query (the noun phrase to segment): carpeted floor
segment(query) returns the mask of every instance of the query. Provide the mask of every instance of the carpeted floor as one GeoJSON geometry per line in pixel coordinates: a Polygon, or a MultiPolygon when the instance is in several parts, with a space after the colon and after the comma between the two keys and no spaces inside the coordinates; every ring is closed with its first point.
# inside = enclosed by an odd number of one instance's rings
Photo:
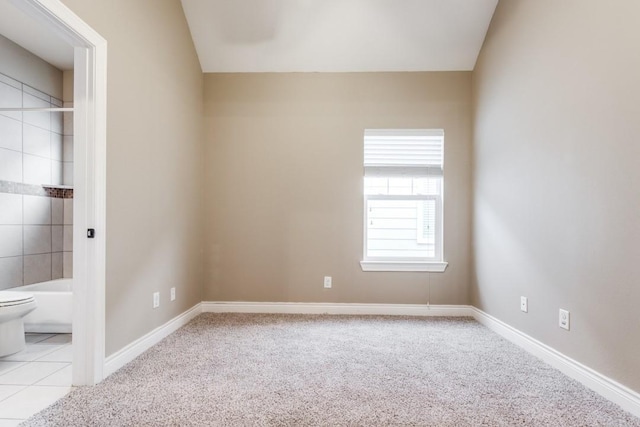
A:
{"type": "Polygon", "coordinates": [[[380,426],[392,425],[412,426],[640,426],[639,420],[469,318],[439,318],[348,316],[225,314],[203,314],[97,386],[80,388],[23,424],[29,426],[380,426]]]}

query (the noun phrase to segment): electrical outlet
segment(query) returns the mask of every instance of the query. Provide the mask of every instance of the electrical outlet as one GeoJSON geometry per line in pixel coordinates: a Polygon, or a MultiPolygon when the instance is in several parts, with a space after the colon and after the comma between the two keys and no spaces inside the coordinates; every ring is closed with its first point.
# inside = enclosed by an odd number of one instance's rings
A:
{"type": "Polygon", "coordinates": [[[154,309],[159,307],[160,305],[160,293],[158,292],[154,292],[153,295],[153,307],[154,309]]]}
{"type": "Polygon", "coordinates": [[[330,276],[325,276],[324,279],[324,288],[331,288],[332,286],[332,277],[330,276]]]}
{"type": "Polygon", "coordinates": [[[176,299],[176,291],[175,287],[172,287],[170,290],[170,300],[173,301],[176,299]]]}
{"type": "Polygon", "coordinates": [[[520,303],[520,310],[526,313],[528,312],[528,301],[527,297],[523,296],[521,296],[520,303]]]}
{"type": "Polygon", "coordinates": [[[564,329],[569,330],[570,328],[570,312],[566,310],[560,308],[559,313],[559,326],[564,329]]]}

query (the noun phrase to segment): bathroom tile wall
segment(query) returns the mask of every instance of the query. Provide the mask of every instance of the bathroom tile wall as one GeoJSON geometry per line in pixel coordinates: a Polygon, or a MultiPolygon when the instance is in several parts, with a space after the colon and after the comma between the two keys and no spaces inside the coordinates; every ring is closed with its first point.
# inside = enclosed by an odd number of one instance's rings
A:
{"type": "MultiPolygon", "coordinates": [[[[73,166],[72,113],[54,112],[0,112],[0,290],[63,277],[71,277],[73,241],[72,231],[73,217],[73,190],[53,190],[45,188],[42,184],[59,185],[73,185],[73,166]],[[71,117],[62,117],[67,114],[71,117]]],[[[61,101],[7,76],[0,74],[0,108],[39,108],[62,107],[61,101]]]]}
{"type": "MultiPolygon", "coordinates": [[[[62,160],[62,185],[73,186],[73,154],[74,150],[73,127],[73,112],[64,112],[63,115],[62,160]]],[[[73,102],[64,102],[63,105],[66,108],[73,108],[73,102]]]]}

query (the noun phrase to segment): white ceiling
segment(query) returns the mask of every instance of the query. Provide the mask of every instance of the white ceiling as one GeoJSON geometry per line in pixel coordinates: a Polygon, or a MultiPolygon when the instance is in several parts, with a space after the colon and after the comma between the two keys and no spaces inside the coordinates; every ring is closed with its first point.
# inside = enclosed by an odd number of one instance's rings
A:
{"type": "MultiPolygon", "coordinates": [[[[203,72],[344,72],[367,71],[427,71],[472,70],[483,41],[498,0],[181,0],[199,58],[203,72]]],[[[0,33],[60,69],[73,69],[73,48],[20,11],[8,0],[0,0],[0,33]]]]}
{"type": "Polygon", "coordinates": [[[498,0],[181,0],[199,58],[203,72],[345,72],[368,71],[440,71],[473,69],[498,0]]]}
{"type": "Polygon", "coordinates": [[[58,68],[64,70],[73,69],[73,64],[74,52],[73,47],[68,44],[38,22],[29,17],[16,7],[8,0],[0,0],[0,34],[9,39],[58,68]]]}

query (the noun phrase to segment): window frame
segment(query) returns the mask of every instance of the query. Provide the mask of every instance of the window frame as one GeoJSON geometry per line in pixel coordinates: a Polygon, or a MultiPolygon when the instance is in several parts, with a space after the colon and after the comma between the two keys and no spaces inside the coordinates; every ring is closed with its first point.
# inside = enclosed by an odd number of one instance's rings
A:
{"type": "MultiPolygon", "coordinates": [[[[363,178],[362,187],[364,195],[363,200],[363,252],[360,264],[363,271],[418,272],[444,272],[448,264],[444,259],[444,208],[443,204],[444,190],[444,174],[436,175],[440,180],[440,190],[438,195],[428,194],[395,195],[383,194],[366,194],[365,181],[367,175],[365,165],[365,173],[363,178]],[[433,257],[368,257],[368,225],[369,217],[368,206],[371,200],[436,200],[435,237],[435,252],[433,257]]],[[[389,178],[398,177],[399,168],[388,168],[389,175],[384,174],[385,168],[375,175],[381,178],[389,178]]],[[[397,131],[398,135],[419,131],[415,129],[398,129],[396,130],[383,130],[387,133],[397,131]]],[[[366,130],[365,135],[365,141],[367,132],[372,130],[366,130]]],[[[431,175],[426,172],[426,176],[431,175]]],[[[425,130],[429,132],[434,130],[425,130]]]]}

